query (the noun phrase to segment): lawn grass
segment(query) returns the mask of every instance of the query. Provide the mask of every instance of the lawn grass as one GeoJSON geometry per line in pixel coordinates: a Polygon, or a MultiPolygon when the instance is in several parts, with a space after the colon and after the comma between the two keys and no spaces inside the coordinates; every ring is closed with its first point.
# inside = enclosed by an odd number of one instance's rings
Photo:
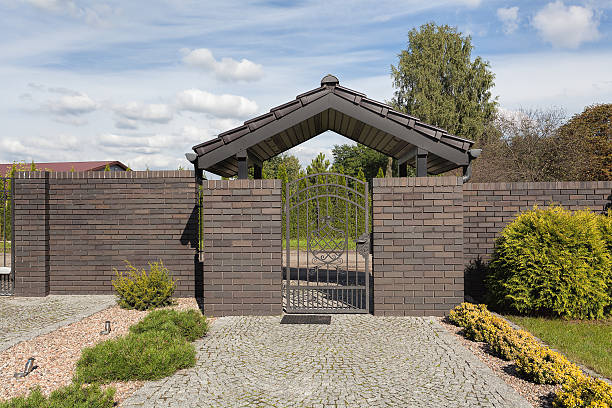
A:
{"type": "Polygon", "coordinates": [[[608,378],[612,378],[612,319],[593,321],[572,321],[534,317],[514,316],[510,315],[505,317],[536,336],[553,348],[559,350],[574,362],[581,364],[608,378]]]}
{"type": "MultiPolygon", "coordinates": [[[[307,241],[306,238],[301,238],[299,241],[299,246],[300,250],[306,250],[308,249],[307,245],[307,241]]],[[[293,249],[297,249],[298,247],[298,239],[294,238],[290,240],[290,248],[293,249]]],[[[348,242],[348,250],[352,250],[356,249],[356,245],[355,240],[349,239],[348,242]]],[[[286,250],[286,239],[282,239],[282,248],[286,250]]],[[[338,243],[342,240],[338,239],[338,243]]]]}

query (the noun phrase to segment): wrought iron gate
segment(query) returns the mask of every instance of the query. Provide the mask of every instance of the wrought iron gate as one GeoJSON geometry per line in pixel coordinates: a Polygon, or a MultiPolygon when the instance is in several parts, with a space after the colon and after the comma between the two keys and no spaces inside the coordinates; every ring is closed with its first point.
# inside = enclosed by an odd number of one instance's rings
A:
{"type": "Polygon", "coordinates": [[[14,208],[12,198],[12,192],[14,188],[14,179],[0,177],[0,295],[12,295],[14,291],[14,242],[14,208]]]}
{"type": "Polygon", "coordinates": [[[285,185],[283,224],[283,306],[287,313],[368,313],[370,309],[370,282],[371,250],[369,220],[369,195],[367,182],[345,175],[334,173],[319,173],[306,176],[285,185]]]}

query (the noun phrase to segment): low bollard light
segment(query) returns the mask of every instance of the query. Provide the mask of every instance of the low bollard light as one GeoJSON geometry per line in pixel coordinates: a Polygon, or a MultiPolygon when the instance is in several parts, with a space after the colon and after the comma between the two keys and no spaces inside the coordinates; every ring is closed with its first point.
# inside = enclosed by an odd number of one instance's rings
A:
{"type": "Polygon", "coordinates": [[[102,335],[106,335],[110,334],[111,330],[111,325],[110,321],[105,321],[104,330],[99,333],[102,335]]]}
{"type": "Polygon", "coordinates": [[[34,357],[30,357],[27,361],[25,365],[24,371],[22,372],[15,373],[14,376],[16,378],[21,378],[26,376],[30,373],[31,373],[34,367],[33,365],[34,361],[34,357]]]}

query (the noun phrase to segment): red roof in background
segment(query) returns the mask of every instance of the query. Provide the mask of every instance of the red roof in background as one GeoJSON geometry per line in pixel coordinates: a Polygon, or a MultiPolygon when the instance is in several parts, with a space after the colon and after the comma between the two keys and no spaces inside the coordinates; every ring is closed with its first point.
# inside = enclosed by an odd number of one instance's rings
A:
{"type": "MultiPolygon", "coordinates": [[[[127,166],[118,161],[89,161],[85,162],[69,162],[35,163],[36,169],[39,170],[45,170],[55,172],[70,172],[73,168],[75,172],[91,171],[103,171],[107,164],[110,166],[116,165],[126,170],[127,166]]],[[[13,164],[0,164],[0,176],[4,176],[9,171],[13,164]]],[[[28,171],[30,167],[30,163],[24,163],[28,171]]]]}

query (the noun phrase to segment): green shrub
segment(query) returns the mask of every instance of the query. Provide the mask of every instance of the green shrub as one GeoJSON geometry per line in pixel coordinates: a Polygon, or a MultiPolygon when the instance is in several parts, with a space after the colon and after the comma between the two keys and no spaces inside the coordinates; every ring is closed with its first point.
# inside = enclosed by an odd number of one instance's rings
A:
{"type": "Polygon", "coordinates": [[[581,376],[564,384],[562,390],[558,392],[553,403],[553,408],[608,408],[612,407],[612,386],[599,379],[595,379],[590,377],[581,376]]]}
{"type": "Polygon", "coordinates": [[[171,305],[173,303],[172,296],[176,286],[167,269],[161,260],[158,262],[149,263],[150,272],[148,274],[144,269],[140,270],[132,265],[130,262],[126,261],[127,272],[120,272],[115,269],[116,277],[112,283],[117,293],[119,305],[124,308],[131,309],[144,310],[171,305]]]}
{"type": "Polygon", "coordinates": [[[18,397],[4,402],[0,402],[0,408],[110,408],[114,406],[114,397],[115,391],[112,387],[102,391],[99,385],[95,385],[84,386],[78,383],[74,383],[68,386],[60,388],[52,392],[48,398],[43,395],[39,388],[34,388],[27,397],[18,397]]]}
{"type": "Polygon", "coordinates": [[[152,380],[162,378],[174,373],[176,370],[193,366],[195,362],[195,350],[192,344],[188,343],[181,337],[165,331],[146,331],[139,334],[130,334],[125,337],[105,341],[91,348],[84,349],[76,367],[76,377],[79,381],[88,382],[100,382],[105,383],[116,380],[122,381],[135,380],[152,380]]]}
{"type": "Polygon", "coordinates": [[[189,341],[193,341],[204,336],[208,329],[206,318],[201,312],[195,310],[191,310],[180,312],[173,310],[157,310],[151,312],[142,320],[136,324],[130,327],[130,332],[136,334],[152,331],[162,331],[167,332],[173,335],[179,335],[189,341]]]}
{"type": "Polygon", "coordinates": [[[489,265],[491,272],[487,279],[490,300],[493,305],[526,314],[556,315],[566,318],[590,319],[603,317],[605,309],[611,302],[608,286],[611,266],[610,256],[606,250],[598,224],[598,215],[588,211],[570,212],[558,207],[535,209],[522,213],[511,223],[505,227],[497,241],[493,258],[489,265]]]}

